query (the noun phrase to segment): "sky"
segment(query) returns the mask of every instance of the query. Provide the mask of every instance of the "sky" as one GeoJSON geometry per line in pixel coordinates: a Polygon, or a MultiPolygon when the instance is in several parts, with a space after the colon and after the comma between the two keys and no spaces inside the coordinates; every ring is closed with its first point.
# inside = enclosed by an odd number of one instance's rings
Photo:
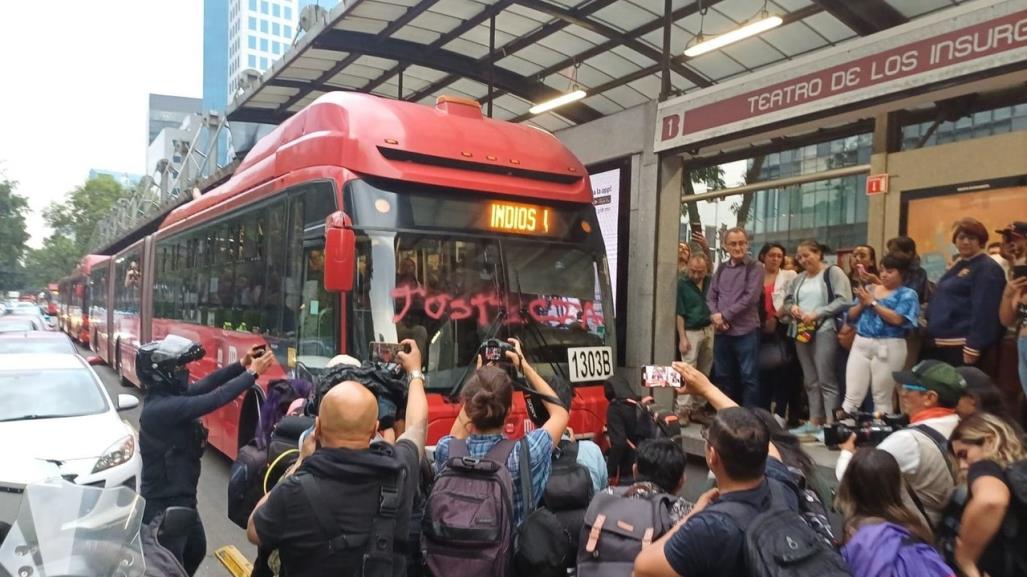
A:
{"type": "Polygon", "coordinates": [[[203,1],[197,0],[52,0],[48,2],[3,2],[0,13],[0,176],[19,182],[17,192],[29,198],[32,214],[29,219],[30,245],[38,248],[49,232],[41,217],[46,206],[85,181],[91,167],[140,175],[146,170],[148,93],[196,97],[202,96],[203,1]]]}

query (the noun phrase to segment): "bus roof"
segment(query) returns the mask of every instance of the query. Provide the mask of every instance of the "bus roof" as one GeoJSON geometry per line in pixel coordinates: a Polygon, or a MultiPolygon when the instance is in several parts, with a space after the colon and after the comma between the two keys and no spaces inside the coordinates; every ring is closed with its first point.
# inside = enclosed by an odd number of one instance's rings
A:
{"type": "Polygon", "coordinates": [[[162,224],[162,230],[253,188],[292,171],[315,166],[341,166],[361,176],[373,176],[461,189],[544,199],[591,203],[592,190],[582,163],[550,133],[529,126],[484,118],[476,101],[441,97],[434,108],[355,92],[334,92],[325,94],[286,121],[256,144],[227,183],[173,211],[162,224]]]}

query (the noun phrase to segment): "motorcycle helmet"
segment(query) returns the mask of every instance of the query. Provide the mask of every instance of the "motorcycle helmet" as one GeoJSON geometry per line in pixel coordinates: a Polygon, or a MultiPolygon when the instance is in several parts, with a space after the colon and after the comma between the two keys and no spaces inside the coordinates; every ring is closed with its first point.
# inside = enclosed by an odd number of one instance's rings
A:
{"type": "Polygon", "coordinates": [[[136,372],[141,382],[147,386],[168,386],[174,388],[184,388],[187,374],[185,367],[188,363],[201,359],[206,355],[202,346],[188,339],[175,335],[168,335],[164,339],[148,343],[141,346],[136,353],[136,372]]]}

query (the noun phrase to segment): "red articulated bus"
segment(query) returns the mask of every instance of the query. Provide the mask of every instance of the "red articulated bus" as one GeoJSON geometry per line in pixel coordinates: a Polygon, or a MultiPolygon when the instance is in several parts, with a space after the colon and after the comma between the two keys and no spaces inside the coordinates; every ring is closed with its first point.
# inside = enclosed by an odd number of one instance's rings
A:
{"type": "MultiPolygon", "coordinates": [[[[328,93],[283,123],[254,147],[227,183],[170,213],[156,232],[114,256],[110,264],[113,305],[109,314],[115,366],[124,379],[138,384],[133,361],[138,344],[173,333],[202,343],[208,355],[192,367],[194,379],[237,359],[253,344],[266,343],[279,365],[260,384],[287,374],[314,379],[339,352],[368,359],[370,342],[413,339],[423,351],[430,402],[429,443],[448,433],[460,407],[453,399],[474,364],[479,345],[488,338],[521,338],[527,357],[544,376],[560,375],[576,384],[572,428],[581,437],[601,430],[606,408],[601,382],[613,373],[616,356],[612,296],[605,253],[585,168],[554,136],[534,128],[484,118],[477,102],[443,97],[434,108],[361,94],[328,93]]],[[[231,458],[254,434],[262,390],[253,390],[206,419],[212,444],[231,458]]],[[[532,427],[519,397],[506,427],[509,435],[519,436],[532,427]]]]}
{"type": "Polygon", "coordinates": [[[59,326],[61,330],[84,345],[89,346],[92,333],[90,327],[90,301],[94,291],[91,285],[91,275],[96,271],[106,269],[110,257],[103,255],[86,255],[70,276],[63,279],[58,283],[60,306],[59,326]]]}

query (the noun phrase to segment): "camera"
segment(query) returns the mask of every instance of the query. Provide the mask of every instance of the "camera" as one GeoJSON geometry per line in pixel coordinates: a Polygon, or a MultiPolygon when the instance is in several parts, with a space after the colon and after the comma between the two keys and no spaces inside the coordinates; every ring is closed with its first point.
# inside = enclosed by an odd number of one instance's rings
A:
{"type": "Polygon", "coordinates": [[[835,449],[848,439],[850,435],[856,434],[856,446],[876,446],[888,436],[894,432],[907,426],[909,421],[907,416],[900,414],[891,415],[878,413],[867,413],[859,412],[854,415],[855,425],[840,423],[824,427],[824,442],[827,447],[835,449]]]}
{"type": "Polygon", "coordinates": [[[515,348],[507,342],[496,339],[488,339],[481,344],[480,353],[483,364],[496,363],[507,362],[506,352],[515,352],[515,348]]]}

